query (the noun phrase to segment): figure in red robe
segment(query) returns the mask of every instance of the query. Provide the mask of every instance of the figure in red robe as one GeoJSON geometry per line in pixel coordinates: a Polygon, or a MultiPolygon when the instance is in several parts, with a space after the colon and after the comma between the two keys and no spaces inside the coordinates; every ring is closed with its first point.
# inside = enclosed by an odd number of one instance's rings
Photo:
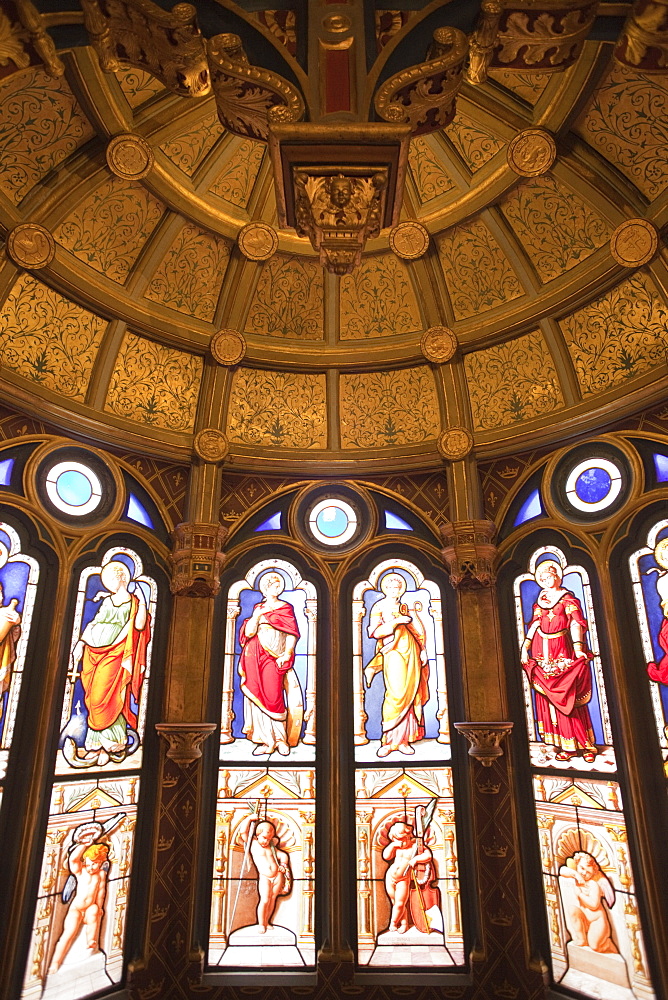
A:
{"type": "Polygon", "coordinates": [[[259,587],[264,599],[254,607],[252,615],[242,624],[240,638],[242,649],[239,665],[242,691],[245,697],[243,731],[249,740],[256,744],[252,754],[259,756],[277,751],[284,756],[290,754],[290,746],[296,746],[299,740],[303,716],[303,701],[300,686],[293,669],[295,648],[300,635],[293,607],[279,598],[284,588],[284,581],[278,573],[272,572],[260,578],[259,587]]]}
{"type": "Polygon", "coordinates": [[[543,562],[537,567],[535,579],[542,589],[535,603],[522,650],[522,664],[535,694],[536,721],[542,742],[557,748],[556,759],[564,761],[579,753],[586,762],[593,762],[597,754],[590,714],[587,706],[592,694],[591,655],[585,644],[587,625],[579,601],[574,594],[561,586],[562,572],[558,564],[552,560],[543,562]]]}

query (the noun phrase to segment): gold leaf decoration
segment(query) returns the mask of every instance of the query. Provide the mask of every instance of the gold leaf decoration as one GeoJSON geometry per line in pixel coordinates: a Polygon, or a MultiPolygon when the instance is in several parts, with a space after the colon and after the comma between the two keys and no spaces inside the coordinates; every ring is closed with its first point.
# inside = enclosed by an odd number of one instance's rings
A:
{"type": "Polygon", "coordinates": [[[442,162],[442,152],[435,137],[427,136],[418,136],[412,138],[409,149],[409,168],[422,203],[422,205],[440,196],[456,189],[455,185],[442,162]]]}
{"type": "Polygon", "coordinates": [[[263,265],[254,298],[246,320],[245,332],[280,337],[290,337],[308,340],[323,340],[323,312],[324,304],[323,281],[323,270],[316,261],[306,258],[277,254],[263,265]]]}
{"type": "Polygon", "coordinates": [[[437,240],[441,264],[446,278],[456,319],[463,319],[488,310],[522,295],[523,289],[508,260],[486,225],[478,218],[464,225],[451,228],[437,240]]]}
{"type": "Polygon", "coordinates": [[[160,146],[161,150],[173,161],[175,165],[187,175],[192,176],[196,167],[215,143],[223,134],[224,130],[218,119],[217,114],[214,112],[196,125],[160,146]]]}
{"type": "Polygon", "coordinates": [[[0,66],[5,67],[11,62],[19,69],[27,67],[30,63],[30,58],[23,45],[29,38],[28,32],[18,24],[13,24],[6,15],[0,10],[0,66]]]}
{"type": "Polygon", "coordinates": [[[383,337],[418,331],[422,326],[419,309],[407,266],[393,254],[384,254],[376,256],[363,258],[362,264],[353,273],[342,277],[340,287],[340,340],[354,340],[372,337],[383,337]]]}
{"type": "Polygon", "coordinates": [[[550,73],[519,72],[494,68],[488,71],[489,77],[533,106],[540,98],[550,80],[550,73]]]}
{"type": "Polygon", "coordinates": [[[666,362],[666,348],[668,344],[668,310],[650,278],[639,272],[617,286],[605,295],[560,322],[567,343],[571,352],[580,385],[584,394],[589,395],[602,392],[639,375],[666,362]]]}
{"type": "Polygon", "coordinates": [[[230,441],[249,445],[304,449],[327,448],[326,385],[325,376],[320,374],[286,373],[239,368],[234,374],[227,423],[227,434],[230,441]]]}
{"type": "Polygon", "coordinates": [[[84,399],[97,351],[107,324],[106,320],[87,311],[63,297],[31,275],[22,274],[13,287],[3,307],[0,319],[0,360],[4,366],[50,390],[78,400],[84,399]]]}
{"type": "Polygon", "coordinates": [[[203,365],[202,358],[197,355],[164,346],[128,331],[124,337],[110,382],[105,409],[122,417],[156,427],[185,432],[193,428],[203,365]]]}
{"type": "Polygon", "coordinates": [[[440,431],[439,405],[433,374],[427,366],[394,371],[351,374],[342,374],[340,382],[340,406],[341,440],[343,448],[373,448],[381,446],[397,446],[414,444],[435,439],[440,431]]]}
{"type": "Polygon", "coordinates": [[[206,321],[213,319],[220,290],[231,252],[231,247],[228,241],[201,230],[193,224],[186,223],[173,242],[149,286],[146,297],[176,310],[206,321]]]}
{"type": "Polygon", "coordinates": [[[612,231],[603,218],[597,214],[574,192],[560,183],[549,174],[524,181],[508,194],[500,206],[543,280],[547,281],[558,276],[588,257],[609,239],[612,231]]]}
{"type": "Polygon", "coordinates": [[[118,81],[128,102],[132,108],[136,108],[165,90],[164,84],[145,70],[130,67],[119,69],[115,74],[118,81]]]}
{"type": "Polygon", "coordinates": [[[445,131],[445,135],[453,144],[472,172],[476,172],[481,167],[499,151],[504,148],[505,143],[481,127],[471,119],[461,113],[457,113],[452,122],[445,131]]]}
{"type": "Polygon", "coordinates": [[[588,108],[575,124],[574,130],[605,157],[651,200],[668,186],[668,79],[664,76],[646,76],[637,71],[616,65],[596,92],[588,108]]]}
{"type": "Polygon", "coordinates": [[[50,77],[41,66],[34,66],[11,75],[0,82],[0,188],[16,205],[35,184],[94,134],[92,126],[84,116],[63,77],[57,78],[50,77]]]}
{"type": "Polygon", "coordinates": [[[533,419],[563,406],[563,399],[554,363],[541,333],[536,331],[512,341],[466,355],[464,360],[475,429],[485,430],[533,419]]]}
{"type": "Polygon", "coordinates": [[[223,199],[230,204],[243,209],[247,206],[265,151],[265,144],[248,138],[239,142],[235,139],[231,140],[237,145],[226,162],[223,170],[209,190],[213,194],[223,199]]]}
{"type": "Polygon", "coordinates": [[[140,184],[111,176],[82,203],[54,233],[61,244],[89,266],[120,284],[125,281],[141,249],[155,228],[163,213],[163,205],[140,184]]]}

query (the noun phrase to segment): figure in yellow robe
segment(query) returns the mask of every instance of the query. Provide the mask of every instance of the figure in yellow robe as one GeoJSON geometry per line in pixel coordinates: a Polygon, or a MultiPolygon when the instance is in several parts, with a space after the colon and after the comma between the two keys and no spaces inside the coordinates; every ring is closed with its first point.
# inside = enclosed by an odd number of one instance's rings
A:
{"type": "Polygon", "coordinates": [[[369,636],[377,640],[377,652],[365,669],[366,682],[370,685],[376,673],[382,670],[385,686],[385,691],[382,709],[382,739],[376,756],[383,757],[396,750],[408,755],[415,753],[411,744],[425,737],[424,707],[429,697],[428,683],[429,669],[425,640],[425,630],[418,614],[420,608],[416,605],[411,610],[399,601],[406,588],[406,581],[396,572],[383,577],[380,587],[385,597],[378,600],[371,609],[369,629],[369,636]]]}

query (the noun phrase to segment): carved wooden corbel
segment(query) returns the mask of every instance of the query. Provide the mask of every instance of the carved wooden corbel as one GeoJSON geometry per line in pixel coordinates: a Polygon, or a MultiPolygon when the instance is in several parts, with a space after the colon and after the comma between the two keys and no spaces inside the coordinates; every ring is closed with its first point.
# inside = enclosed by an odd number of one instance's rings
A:
{"type": "Polygon", "coordinates": [[[650,74],[668,73],[668,0],[637,0],[620,34],[614,55],[616,60],[622,64],[650,74]]]}
{"type": "Polygon", "coordinates": [[[410,123],[413,135],[428,133],[443,128],[451,122],[455,114],[455,100],[462,83],[469,43],[465,35],[456,28],[444,27],[436,30],[426,61],[403,70],[386,80],[377,90],[374,103],[377,112],[384,121],[396,123],[410,123]]]}
{"type": "Polygon", "coordinates": [[[591,0],[543,0],[539,3],[519,3],[509,0],[504,6],[491,65],[498,68],[546,72],[565,69],[575,62],[593,25],[599,3],[591,0]]]}
{"type": "Polygon", "coordinates": [[[158,723],[155,727],[158,733],[167,741],[168,745],[166,756],[175,762],[181,767],[186,767],[202,756],[201,744],[216,730],[216,723],[189,723],[158,723]]]}
{"type": "Polygon", "coordinates": [[[478,589],[491,586],[495,580],[494,563],[497,550],[493,540],[496,530],[494,523],[487,520],[467,520],[454,523],[448,522],[441,527],[441,532],[444,543],[442,554],[450,575],[450,582],[454,588],[478,589]]]}
{"type": "Polygon", "coordinates": [[[29,39],[35,50],[43,62],[47,74],[52,77],[59,77],[63,75],[65,70],[64,64],[57,54],[55,44],[44,26],[41,15],[31,0],[15,0],[16,11],[23,26],[27,31],[29,39]]]}
{"type": "Polygon", "coordinates": [[[476,85],[484,83],[487,78],[487,71],[491,63],[497,40],[498,31],[504,4],[499,0],[483,0],[474,32],[469,41],[469,58],[465,75],[467,82],[476,85]]]}
{"type": "Polygon", "coordinates": [[[228,530],[219,523],[203,523],[189,522],[178,524],[173,533],[174,547],[170,557],[172,569],[171,592],[180,596],[199,597],[211,597],[216,595],[220,588],[220,576],[225,559],[222,549],[228,530]]]}
{"type": "Polygon", "coordinates": [[[465,723],[454,723],[454,727],[468,739],[470,744],[468,753],[486,767],[490,767],[495,760],[503,755],[501,744],[506,735],[513,729],[513,722],[467,722],[465,723]]]}
{"type": "Polygon", "coordinates": [[[220,122],[230,131],[237,135],[267,141],[269,124],[292,123],[300,121],[303,117],[305,108],[301,94],[294,86],[277,73],[249,64],[239,36],[232,33],[222,33],[214,36],[207,41],[207,50],[212,84],[220,122]]]}
{"type": "Polygon", "coordinates": [[[198,97],[210,94],[211,88],[204,39],[197,25],[195,7],[187,3],[177,3],[168,13],[149,0],[81,0],[85,26],[104,72],[115,72],[123,66],[132,66],[149,72],[159,79],[169,90],[183,96],[198,97]]]}

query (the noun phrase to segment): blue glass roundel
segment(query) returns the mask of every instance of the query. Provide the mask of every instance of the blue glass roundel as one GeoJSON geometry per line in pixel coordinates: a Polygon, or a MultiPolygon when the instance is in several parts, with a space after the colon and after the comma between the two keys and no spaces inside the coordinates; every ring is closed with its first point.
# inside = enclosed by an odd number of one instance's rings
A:
{"type": "Polygon", "coordinates": [[[329,538],[337,538],[345,532],[349,524],[349,518],[346,512],[338,506],[331,505],[324,508],[317,514],[315,521],[317,528],[321,533],[329,538]]]}
{"type": "Polygon", "coordinates": [[[60,474],[55,481],[56,492],[63,502],[71,506],[80,507],[88,502],[93,492],[93,487],[88,477],[78,470],[71,469],[60,474]]]}
{"type": "Polygon", "coordinates": [[[595,466],[581,473],[576,480],[575,485],[575,491],[580,500],[586,503],[597,503],[605,499],[610,491],[612,483],[612,479],[610,475],[605,469],[595,466]]]}

